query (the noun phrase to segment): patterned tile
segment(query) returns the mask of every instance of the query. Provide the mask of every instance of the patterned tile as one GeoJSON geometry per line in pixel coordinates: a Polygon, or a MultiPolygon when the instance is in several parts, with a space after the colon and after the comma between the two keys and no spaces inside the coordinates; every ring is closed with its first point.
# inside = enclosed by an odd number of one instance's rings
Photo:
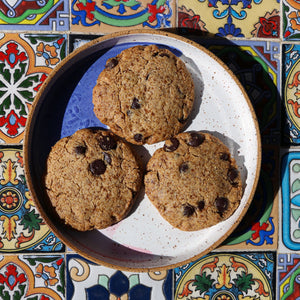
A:
{"type": "Polygon", "coordinates": [[[0,252],[22,252],[26,251],[39,252],[61,251],[64,250],[64,246],[53,234],[40,216],[33,202],[25,181],[23,159],[23,152],[21,146],[1,146],[0,149],[0,226],[0,252]]]}
{"type": "Polygon", "coordinates": [[[71,0],[71,20],[72,18],[71,31],[74,33],[78,32],[89,33],[103,34],[126,29],[149,28],[157,29],[164,28],[175,27],[176,7],[176,0],[143,0],[139,1],[133,0],[126,1],[112,0],[98,1],[86,0],[71,0]]]}
{"type": "Polygon", "coordinates": [[[275,299],[275,295],[274,284],[275,276],[273,275],[275,263],[275,255],[273,252],[265,253],[250,253],[212,253],[192,263],[175,269],[175,300],[184,299],[184,300],[193,299],[211,299],[215,300],[228,299],[257,299],[264,300],[275,299]]]}
{"type": "Polygon", "coordinates": [[[300,152],[296,149],[291,149],[288,151],[284,152],[282,157],[281,164],[281,204],[280,211],[282,212],[281,217],[281,226],[282,228],[280,237],[282,244],[278,245],[280,249],[283,245],[287,249],[280,250],[284,252],[288,249],[294,251],[300,251],[300,228],[299,224],[300,214],[300,201],[299,203],[300,195],[300,152]]]}
{"type": "Polygon", "coordinates": [[[10,144],[16,144],[22,142],[28,114],[35,96],[40,87],[52,70],[66,55],[66,35],[45,35],[23,34],[0,34],[0,129],[0,142],[10,144]]]}
{"type": "Polygon", "coordinates": [[[69,29],[69,0],[30,0],[32,1],[24,0],[4,0],[0,2],[0,30],[17,30],[24,31],[28,30],[35,31],[61,31],[69,29]]]}
{"type": "Polygon", "coordinates": [[[300,38],[300,26],[299,17],[300,5],[298,1],[294,0],[282,0],[282,4],[283,24],[283,39],[286,40],[299,40],[300,38]]]}
{"type": "Polygon", "coordinates": [[[133,299],[154,300],[158,299],[163,300],[172,300],[172,281],[172,271],[150,272],[141,273],[120,271],[97,265],[75,254],[67,254],[67,279],[66,283],[67,287],[67,292],[66,299],[99,299],[104,300],[133,299]]]}
{"type": "Polygon", "coordinates": [[[277,270],[278,268],[277,279],[277,295],[278,295],[277,299],[284,300],[296,300],[300,298],[300,285],[299,281],[300,267],[300,255],[295,253],[291,254],[278,254],[278,265],[277,270]]]}
{"type": "Polygon", "coordinates": [[[286,144],[300,144],[300,120],[299,103],[298,103],[300,95],[299,90],[299,70],[298,72],[300,61],[300,45],[292,44],[284,44],[282,52],[282,92],[283,97],[282,98],[285,111],[283,123],[284,125],[282,132],[283,138],[283,142],[286,144]]]}
{"type": "Polygon", "coordinates": [[[30,300],[37,299],[41,299],[45,300],[50,299],[64,299],[65,290],[64,259],[63,255],[47,256],[40,256],[27,255],[13,256],[10,255],[6,256],[0,256],[0,299],[25,299],[30,300]]]}
{"type": "Polygon", "coordinates": [[[278,0],[263,1],[259,0],[242,0],[238,1],[218,0],[192,0],[188,1],[182,0],[178,0],[178,27],[185,27],[199,30],[219,36],[226,37],[239,37],[250,38],[254,37],[263,38],[280,38],[280,1],[278,0]]]}

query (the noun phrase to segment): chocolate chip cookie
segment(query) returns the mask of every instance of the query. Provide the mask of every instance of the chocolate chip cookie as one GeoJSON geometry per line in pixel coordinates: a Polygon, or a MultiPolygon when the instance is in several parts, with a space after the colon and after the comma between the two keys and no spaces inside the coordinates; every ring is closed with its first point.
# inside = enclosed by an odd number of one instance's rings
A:
{"type": "Polygon", "coordinates": [[[166,48],[159,48],[155,45],[149,45],[147,46],[136,46],[124,50],[118,55],[108,60],[105,68],[100,74],[93,90],[93,95],[94,113],[100,121],[110,127],[111,131],[130,142],[134,144],[141,145],[146,143],[151,144],[167,139],[180,132],[183,127],[186,123],[192,109],[194,100],[194,85],[193,80],[183,61],[166,48]]]}
{"type": "Polygon", "coordinates": [[[163,217],[173,226],[185,231],[193,231],[202,229],[216,224],[228,218],[237,208],[243,193],[242,183],[235,159],[231,155],[228,148],[218,139],[211,134],[193,131],[181,133],[165,142],[163,148],[157,149],[147,164],[147,172],[145,176],[145,191],[150,200],[155,206],[163,217]]]}
{"type": "Polygon", "coordinates": [[[123,219],[129,212],[139,190],[141,182],[141,174],[139,166],[135,157],[129,145],[109,131],[94,129],[81,129],[69,137],[61,138],[52,148],[48,157],[45,179],[45,184],[47,193],[59,217],[65,221],[65,223],[80,231],[105,228],[123,219]]]}

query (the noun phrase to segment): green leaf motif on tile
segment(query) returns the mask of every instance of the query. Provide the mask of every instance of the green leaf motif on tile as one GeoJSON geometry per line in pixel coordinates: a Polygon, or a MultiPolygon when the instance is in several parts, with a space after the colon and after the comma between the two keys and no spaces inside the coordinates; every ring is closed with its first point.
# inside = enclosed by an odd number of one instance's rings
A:
{"type": "Polygon", "coordinates": [[[140,283],[139,276],[138,274],[133,274],[131,275],[130,275],[128,279],[129,279],[129,289],[130,289],[135,286],[139,284],[140,283]]]}
{"type": "Polygon", "coordinates": [[[98,284],[102,286],[108,290],[109,290],[108,281],[109,283],[109,277],[106,275],[101,275],[103,274],[99,275],[98,280],[98,284]]]}
{"type": "Polygon", "coordinates": [[[30,212],[24,214],[24,215],[20,223],[22,226],[23,224],[24,229],[28,229],[29,232],[31,232],[34,230],[32,229],[39,230],[40,228],[40,223],[42,223],[42,220],[38,213],[36,215],[34,211],[30,211],[30,212]]]}
{"type": "Polygon", "coordinates": [[[196,291],[200,291],[200,295],[201,294],[206,291],[208,291],[212,286],[214,281],[215,280],[211,279],[211,275],[206,276],[206,272],[203,272],[203,275],[196,275],[195,277],[195,281],[193,284],[193,286],[196,286],[196,291]]]}
{"type": "Polygon", "coordinates": [[[240,290],[246,293],[247,293],[248,290],[252,288],[250,287],[255,284],[253,280],[252,279],[252,274],[247,274],[244,272],[240,273],[242,274],[238,274],[236,279],[234,280],[235,284],[239,289],[240,290]]]}
{"type": "Polygon", "coordinates": [[[300,172],[300,164],[299,163],[295,163],[292,168],[293,172],[298,173],[300,172]]]}
{"type": "Polygon", "coordinates": [[[300,219],[300,209],[291,209],[291,213],[294,220],[296,221],[300,219]]]}
{"type": "Polygon", "coordinates": [[[300,179],[296,179],[292,184],[292,191],[293,193],[299,191],[300,189],[300,179]]]}

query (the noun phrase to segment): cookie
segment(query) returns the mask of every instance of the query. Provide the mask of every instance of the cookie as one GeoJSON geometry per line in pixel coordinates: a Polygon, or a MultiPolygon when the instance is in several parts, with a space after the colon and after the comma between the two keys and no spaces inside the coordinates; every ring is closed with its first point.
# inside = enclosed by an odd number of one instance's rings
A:
{"type": "Polygon", "coordinates": [[[228,148],[218,139],[210,134],[196,131],[194,132],[184,132],[166,141],[163,147],[156,150],[147,165],[147,172],[144,179],[145,185],[145,192],[150,200],[158,210],[161,215],[173,226],[185,231],[194,231],[209,227],[218,223],[228,218],[238,207],[243,193],[242,182],[235,160],[231,155],[228,148]]]}
{"type": "Polygon", "coordinates": [[[96,229],[102,229],[120,221],[128,214],[133,204],[140,187],[141,181],[141,174],[139,166],[135,157],[129,145],[109,131],[90,129],[81,129],[71,136],[60,139],[52,148],[48,157],[45,179],[46,190],[51,202],[60,218],[64,220],[66,224],[80,231],[96,229]]]}
{"type": "Polygon", "coordinates": [[[167,49],[163,49],[153,45],[146,46],[136,46],[124,50],[117,56],[109,59],[106,64],[105,69],[100,73],[93,91],[93,95],[94,113],[100,121],[108,126],[112,132],[134,144],[141,145],[146,143],[151,144],[167,139],[180,132],[186,123],[192,109],[194,100],[194,85],[193,80],[183,61],[167,49]]]}

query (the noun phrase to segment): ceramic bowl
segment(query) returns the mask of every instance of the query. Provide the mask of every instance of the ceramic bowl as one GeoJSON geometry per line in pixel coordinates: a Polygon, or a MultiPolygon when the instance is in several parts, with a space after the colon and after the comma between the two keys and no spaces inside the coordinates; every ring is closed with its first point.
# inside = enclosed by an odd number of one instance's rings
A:
{"type": "MultiPolygon", "coordinates": [[[[254,195],[260,171],[261,155],[260,135],[255,113],[246,93],[237,79],[224,63],[207,50],[196,43],[175,34],[154,30],[135,30],[119,32],[96,39],[82,46],[66,57],[50,75],[38,92],[29,116],[25,134],[24,146],[25,172],[29,189],[40,213],[51,229],[66,245],[91,261],[113,268],[140,271],[169,269],[194,260],[214,249],[229,236],[243,218],[254,195]],[[104,67],[107,59],[116,55],[126,48],[146,44],[156,44],[169,49],[183,60],[191,73],[195,84],[196,99],[192,114],[185,130],[201,130],[212,133],[223,141],[229,148],[236,160],[244,183],[244,194],[239,207],[229,219],[209,228],[193,232],[185,232],[174,228],[163,219],[142,191],[134,210],[127,218],[117,224],[106,229],[81,232],[71,229],[58,221],[45,194],[43,182],[46,160],[51,148],[59,138],[73,134],[78,129],[89,127],[106,127],[93,115],[92,90],[99,74],[104,67]]],[[[145,162],[157,148],[162,146],[163,142],[138,148],[138,154],[145,162]]]]}

